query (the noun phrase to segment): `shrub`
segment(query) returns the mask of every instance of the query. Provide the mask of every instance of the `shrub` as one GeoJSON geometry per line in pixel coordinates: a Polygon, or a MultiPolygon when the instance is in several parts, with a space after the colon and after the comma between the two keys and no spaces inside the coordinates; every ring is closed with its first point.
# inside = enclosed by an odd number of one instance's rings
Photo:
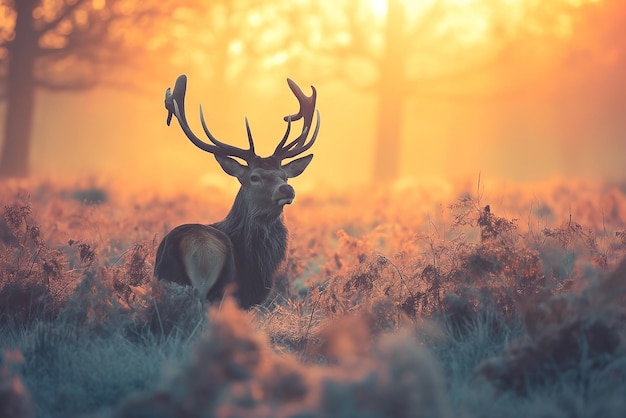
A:
{"type": "Polygon", "coordinates": [[[63,253],[57,249],[49,248],[36,221],[33,219],[31,205],[28,196],[19,195],[14,203],[4,207],[0,223],[3,235],[0,245],[0,325],[9,322],[17,325],[30,323],[38,318],[55,318],[64,304],[70,292],[63,276],[67,261],[63,253]]]}
{"type": "Polygon", "coordinates": [[[356,317],[347,317],[342,325],[332,325],[325,333],[326,345],[320,348],[320,354],[333,361],[326,366],[306,366],[291,355],[273,353],[266,335],[253,331],[245,313],[238,309],[234,301],[228,298],[221,307],[210,308],[206,334],[195,344],[191,363],[154,393],[135,397],[124,404],[112,415],[118,417],[151,416],[197,416],[314,417],[318,416],[351,417],[355,416],[378,417],[449,417],[442,377],[433,359],[424,348],[419,346],[410,331],[382,338],[379,344],[362,344],[371,340],[365,321],[356,317]]]}
{"type": "MultiPolygon", "coordinates": [[[[484,377],[502,390],[512,390],[527,395],[529,390],[535,391],[564,378],[583,386],[588,385],[594,374],[603,370],[621,359],[626,359],[626,316],[623,309],[624,281],[626,277],[626,259],[614,273],[580,294],[562,294],[553,296],[535,305],[528,305],[525,313],[526,335],[508,346],[501,355],[487,361],[478,368],[477,375],[484,377]]],[[[626,368],[619,373],[626,377],[626,368]]]]}

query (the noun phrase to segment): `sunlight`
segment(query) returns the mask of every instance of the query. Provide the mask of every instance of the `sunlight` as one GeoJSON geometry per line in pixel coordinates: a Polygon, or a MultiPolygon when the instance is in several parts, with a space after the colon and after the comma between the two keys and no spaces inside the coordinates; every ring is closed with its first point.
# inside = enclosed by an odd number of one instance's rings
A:
{"type": "Polygon", "coordinates": [[[370,0],[370,8],[374,15],[379,16],[385,16],[387,13],[387,0],[370,0]]]}
{"type": "MultiPolygon", "coordinates": [[[[461,40],[465,44],[482,40],[489,33],[488,29],[494,22],[498,21],[510,28],[516,27],[521,21],[529,10],[535,7],[536,0],[498,0],[494,1],[482,0],[424,0],[420,1],[396,0],[367,0],[367,6],[372,16],[380,21],[385,19],[389,11],[390,2],[397,2],[401,4],[409,22],[419,21],[419,19],[435,8],[442,8],[448,11],[439,23],[438,27],[442,32],[453,31],[465,34],[461,40]]],[[[566,14],[557,16],[557,25],[554,29],[558,36],[565,38],[572,35],[572,26],[571,17],[566,14]]],[[[575,7],[581,7],[587,4],[601,2],[601,0],[561,0],[565,4],[575,7]]]]}
{"type": "Polygon", "coordinates": [[[243,42],[241,40],[237,39],[232,41],[231,41],[229,45],[228,46],[228,52],[234,56],[239,55],[243,52],[244,48],[243,42]]]}
{"type": "MultiPolygon", "coordinates": [[[[484,0],[444,0],[440,2],[437,0],[424,0],[419,2],[415,2],[404,0],[368,0],[368,6],[371,14],[377,19],[382,21],[386,18],[389,11],[389,2],[400,2],[402,8],[406,14],[407,22],[419,21],[420,18],[435,8],[443,6],[446,9],[452,12],[445,14],[437,25],[437,29],[442,33],[458,32],[464,34],[460,38],[461,42],[466,44],[475,42],[483,39],[489,27],[490,21],[494,19],[494,16],[490,16],[481,5],[485,3],[484,0]]],[[[510,6],[510,11],[514,14],[513,3],[519,3],[524,0],[501,0],[510,6]]]]}
{"type": "MultiPolygon", "coordinates": [[[[3,41],[11,39],[13,35],[13,31],[15,23],[16,15],[15,11],[4,5],[0,4],[0,45],[3,41]]],[[[0,51],[4,49],[0,48],[0,51]]]]}
{"type": "Polygon", "coordinates": [[[98,10],[103,10],[106,5],[106,0],[93,0],[92,3],[92,5],[93,9],[98,10]]]}
{"type": "MultiPolygon", "coordinates": [[[[421,0],[295,0],[291,2],[257,2],[254,7],[235,1],[229,9],[219,2],[201,6],[190,1],[173,1],[172,11],[158,25],[159,29],[148,35],[124,23],[110,29],[132,43],[147,59],[128,71],[150,90],[145,113],[157,121],[154,134],[183,149],[178,156],[169,149],[155,157],[162,164],[184,160],[192,153],[183,137],[162,126],[162,90],[171,85],[177,74],[187,72],[197,96],[190,96],[190,121],[198,128],[197,102],[213,103],[212,115],[226,140],[241,138],[241,117],[250,115],[261,138],[274,134],[275,126],[282,128],[282,119],[274,115],[267,101],[289,107],[291,96],[281,92],[287,76],[318,87],[326,134],[331,138],[349,138],[342,141],[322,141],[310,175],[328,182],[340,179],[339,184],[360,183],[368,179],[371,162],[343,168],[332,149],[336,145],[345,154],[359,138],[358,160],[371,160],[380,117],[381,86],[390,87],[403,105],[401,123],[402,172],[414,176],[437,176],[464,175],[475,167],[512,176],[535,176],[567,169],[568,161],[575,158],[595,169],[596,165],[584,158],[586,154],[566,145],[565,137],[589,130],[589,137],[609,136],[615,129],[600,110],[585,120],[576,105],[566,107],[573,115],[563,116],[556,100],[568,96],[569,83],[583,83],[587,76],[583,71],[595,71],[582,97],[592,97],[601,108],[617,109],[615,91],[602,92],[599,68],[607,72],[623,62],[619,40],[613,40],[601,25],[618,23],[621,6],[599,0],[421,0]],[[529,171],[521,164],[503,163],[500,157],[522,142],[530,155],[540,149],[556,162],[529,171]],[[405,72],[383,69],[383,62],[392,62],[405,72]],[[460,140],[454,131],[463,124],[467,136],[460,140]],[[571,58],[573,66],[562,72],[561,61],[571,58]],[[414,155],[429,154],[423,163],[414,164],[414,155]],[[363,118],[341,117],[347,108],[363,118]],[[592,118],[608,122],[592,130],[592,118]],[[570,116],[577,124],[561,123],[570,116]],[[480,101],[480,106],[469,106],[470,101],[480,101]],[[392,54],[402,59],[384,60],[392,54]],[[331,171],[342,170],[339,176],[331,171]]],[[[84,158],[64,159],[63,148],[54,146],[65,128],[58,115],[40,111],[36,127],[54,125],[57,131],[38,129],[35,134],[48,141],[42,146],[36,143],[34,160],[39,167],[44,159],[68,167],[95,166],[84,158]],[[45,146],[60,149],[58,153],[46,154],[45,146]]],[[[40,40],[40,47],[59,48],[67,44],[65,34],[77,26],[89,28],[97,10],[108,11],[117,1],[89,0],[56,30],[40,40]]],[[[0,0],[0,44],[12,38],[15,12],[0,0]]],[[[44,1],[34,14],[44,23],[54,19],[53,0],[44,1]]],[[[212,173],[220,168],[198,158],[197,168],[212,173]]],[[[0,60],[7,58],[8,50],[0,47],[0,60]]],[[[114,165],[102,157],[102,168],[114,165]]],[[[603,164],[612,173],[619,171],[603,164]]]]}

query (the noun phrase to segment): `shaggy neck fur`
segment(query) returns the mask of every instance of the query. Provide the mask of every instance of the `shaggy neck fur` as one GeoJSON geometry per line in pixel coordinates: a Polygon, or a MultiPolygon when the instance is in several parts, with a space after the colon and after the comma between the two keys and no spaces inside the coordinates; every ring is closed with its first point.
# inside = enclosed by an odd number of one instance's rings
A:
{"type": "Polygon", "coordinates": [[[240,191],[235,199],[232,209],[224,220],[213,225],[216,228],[226,233],[231,239],[235,251],[236,278],[240,303],[243,308],[247,308],[264,301],[272,288],[274,273],[285,256],[287,247],[287,231],[282,218],[282,207],[278,207],[268,212],[259,212],[251,205],[245,201],[245,195],[240,191]]]}

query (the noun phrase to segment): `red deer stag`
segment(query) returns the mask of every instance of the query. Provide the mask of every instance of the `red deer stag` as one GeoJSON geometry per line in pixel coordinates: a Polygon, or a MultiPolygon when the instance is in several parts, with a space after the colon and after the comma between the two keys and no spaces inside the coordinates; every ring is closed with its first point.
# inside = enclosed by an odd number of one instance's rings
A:
{"type": "Polygon", "coordinates": [[[260,157],[255,153],[253,140],[247,119],[246,124],[249,149],[240,148],[221,142],[212,135],[207,127],[200,106],[200,118],[203,129],[211,143],[204,142],[193,133],[187,122],[184,105],[187,80],[185,74],[177,78],[173,93],[167,88],[164,105],[168,111],[168,126],[174,114],[186,136],[199,148],[212,154],[226,173],[237,178],[241,185],[230,211],[224,220],[210,225],[186,224],[176,227],[164,237],[157,250],[154,275],[159,279],[192,286],[211,301],[220,300],[227,285],[234,282],[240,306],[246,309],[265,300],[272,288],[275,271],[285,257],[287,245],[287,230],[283,222],[282,215],[284,205],[292,203],[295,197],[294,188],[287,183],[288,178],[299,176],[311,161],[313,154],[282,164],[283,160],[293,158],[307,151],[314,143],[320,127],[320,116],[318,110],[315,130],[309,141],[307,141],[315,111],[316,91],[312,85],[312,96],[306,96],[295,82],[287,78],[288,85],[300,104],[299,112],[284,118],[287,123],[286,131],[271,157],[260,157]],[[303,129],[298,137],[287,143],[292,122],[303,118],[303,129]],[[246,164],[241,163],[231,157],[243,160],[246,164]]]}

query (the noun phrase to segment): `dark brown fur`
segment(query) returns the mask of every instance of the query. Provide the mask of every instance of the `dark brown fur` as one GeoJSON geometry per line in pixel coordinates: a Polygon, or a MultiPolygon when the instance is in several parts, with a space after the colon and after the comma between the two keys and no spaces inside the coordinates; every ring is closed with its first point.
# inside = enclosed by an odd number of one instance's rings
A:
{"type": "Polygon", "coordinates": [[[155,269],[155,276],[159,279],[164,279],[184,285],[193,285],[183,262],[183,255],[200,243],[214,246],[220,254],[220,258],[209,261],[215,265],[221,265],[216,281],[207,292],[206,297],[211,301],[220,300],[227,285],[234,282],[236,273],[232,244],[227,235],[213,227],[199,224],[186,224],[177,227],[167,234],[161,242],[157,250],[155,269]]]}

